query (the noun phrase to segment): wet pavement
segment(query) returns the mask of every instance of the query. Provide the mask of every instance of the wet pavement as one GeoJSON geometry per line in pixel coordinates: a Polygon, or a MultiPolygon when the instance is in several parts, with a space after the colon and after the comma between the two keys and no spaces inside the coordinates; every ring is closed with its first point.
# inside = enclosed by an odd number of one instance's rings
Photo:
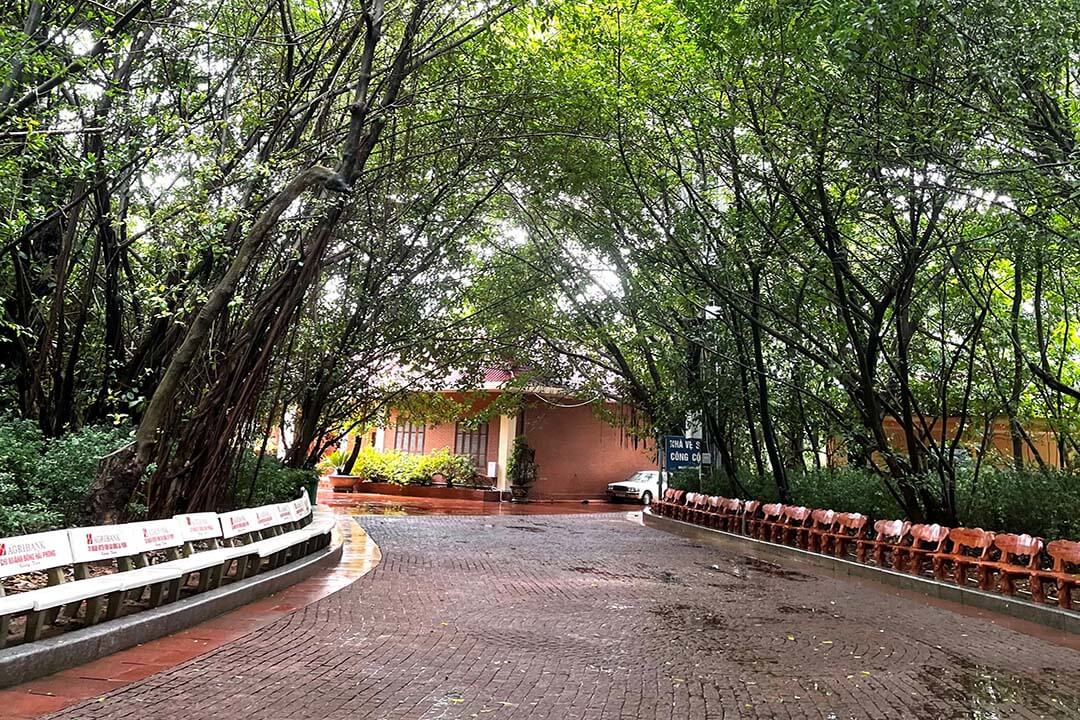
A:
{"type": "Polygon", "coordinates": [[[396,515],[392,513],[354,518],[379,545],[382,560],[373,570],[339,590],[186,662],[56,714],[55,718],[350,718],[444,720],[463,718],[598,719],[665,718],[969,719],[1080,718],[1080,652],[988,621],[897,597],[875,588],[748,558],[642,527],[631,512],[549,515],[396,515]]]}
{"type": "Polygon", "coordinates": [[[642,506],[628,503],[611,503],[592,501],[573,502],[569,501],[516,503],[508,502],[485,502],[382,495],[366,493],[337,493],[321,488],[319,495],[319,504],[331,507],[338,513],[353,515],[387,515],[391,516],[444,515],[502,515],[573,514],[607,512],[623,512],[640,510],[642,506]]]}

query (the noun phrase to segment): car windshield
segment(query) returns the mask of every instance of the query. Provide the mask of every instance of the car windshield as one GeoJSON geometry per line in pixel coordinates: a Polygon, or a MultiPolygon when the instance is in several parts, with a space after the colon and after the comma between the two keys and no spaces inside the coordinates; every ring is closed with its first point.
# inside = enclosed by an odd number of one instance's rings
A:
{"type": "Polygon", "coordinates": [[[632,476],[629,480],[639,482],[654,482],[656,478],[654,472],[644,471],[639,471],[632,476]]]}

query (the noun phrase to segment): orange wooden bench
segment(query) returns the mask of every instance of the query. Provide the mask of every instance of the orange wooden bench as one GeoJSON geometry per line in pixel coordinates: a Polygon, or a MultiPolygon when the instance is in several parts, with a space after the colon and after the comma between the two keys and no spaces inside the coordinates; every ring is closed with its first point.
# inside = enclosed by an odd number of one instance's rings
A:
{"type": "Polygon", "coordinates": [[[894,547],[894,568],[898,559],[900,568],[911,574],[918,575],[923,575],[925,571],[924,567],[925,561],[935,554],[943,552],[944,544],[950,529],[936,524],[915,524],[910,528],[911,545],[894,547]]]}
{"type": "Polygon", "coordinates": [[[973,568],[976,572],[978,587],[984,590],[990,590],[992,583],[992,567],[990,557],[990,551],[994,544],[995,533],[976,528],[954,528],[949,531],[939,550],[931,554],[933,572],[936,579],[944,581],[951,565],[953,582],[962,587],[968,585],[968,571],[973,568]]]}
{"type": "Polygon", "coordinates": [[[784,507],[781,503],[769,503],[761,506],[762,517],[757,525],[757,537],[762,540],[779,542],[779,539],[783,531],[783,519],[782,519],[784,507]]]}
{"type": "Polygon", "coordinates": [[[743,507],[741,528],[737,530],[750,537],[757,537],[759,522],[758,512],[761,507],[761,502],[757,500],[749,500],[744,503],[743,507]]]}
{"type": "Polygon", "coordinates": [[[834,531],[828,536],[833,548],[833,554],[840,559],[848,554],[849,546],[853,543],[857,544],[863,538],[869,518],[859,513],[837,513],[835,520],[834,531]]]}
{"type": "Polygon", "coordinates": [[[808,525],[812,513],[811,509],[803,506],[784,506],[783,513],[783,520],[781,528],[780,542],[788,545],[806,549],[808,542],[807,536],[809,529],[808,525]]]}
{"type": "Polygon", "coordinates": [[[911,522],[904,520],[888,520],[882,519],[874,523],[874,536],[856,542],[856,557],[864,562],[869,551],[875,564],[879,567],[886,567],[888,563],[894,570],[903,571],[905,541],[910,532],[911,522]],[[887,562],[885,554],[890,555],[887,562]]]}
{"type": "Polygon", "coordinates": [[[663,496],[660,502],[656,504],[656,510],[661,516],[670,517],[674,517],[676,505],[680,502],[683,492],[682,490],[667,488],[664,492],[663,496]]]}
{"type": "Polygon", "coordinates": [[[691,492],[686,494],[685,502],[682,508],[680,519],[689,522],[697,522],[701,512],[701,503],[705,498],[704,494],[691,492]]]}
{"type": "Polygon", "coordinates": [[[684,505],[685,491],[683,490],[676,490],[673,495],[671,502],[668,507],[668,516],[674,518],[678,517],[684,505]]]}
{"type": "Polygon", "coordinates": [[[738,499],[720,498],[719,507],[718,524],[718,528],[728,532],[741,532],[743,505],[742,501],[738,499]]]}
{"type": "MultiPolygon", "coordinates": [[[[1043,540],[1024,534],[999,534],[994,537],[993,546],[999,553],[999,559],[993,563],[992,568],[998,575],[998,590],[1004,595],[1016,595],[1015,578],[1032,578],[1034,572],[1038,570],[1039,559],[1043,548],[1043,540]]],[[[1034,583],[1032,581],[1031,585],[1034,600],[1034,583]]]]}
{"type": "Polygon", "coordinates": [[[827,552],[834,535],[837,513],[831,510],[815,509],[810,513],[810,524],[807,530],[807,539],[806,548],[811,551],[823,553],[827,552]]]}
{"type": "Polygon", "coordinates": [[[1052,560],[1052,569],[1041,569],[1032,574],[1032,596],[1038,600],[1046,600],[1042,581],[1051,581],[1056,585],[1058,606],[1063,609],[1072,609],[1072,592],[1080,583],[1080,541],[1056,540],[1046,544],[1046,553],[1052,560]]]}

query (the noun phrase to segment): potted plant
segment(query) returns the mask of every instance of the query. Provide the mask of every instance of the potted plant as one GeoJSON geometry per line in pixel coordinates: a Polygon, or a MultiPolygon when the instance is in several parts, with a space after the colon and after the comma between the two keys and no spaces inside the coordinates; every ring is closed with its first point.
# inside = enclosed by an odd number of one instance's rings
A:
{"type": "Polygon", "coordinates": [[[354,479],[343,474],[342,468],[347,458],[345,454],[340,450],[335,450],[328,454],[318,463],[317,468],[320,474],[328,475],[331,486],[335,492],[342,492],[347,490],[351,490],[354,483],[354,479]]]}
{"type": "Polygon", "coordinates": [[[512,502],[527,502],[529,490],[538,478],[538,466],[535,461],[535,450],[529,446],[524,436],[515,437],[513,451],[508,465],[507,472],[510,483],[512,502]]]}

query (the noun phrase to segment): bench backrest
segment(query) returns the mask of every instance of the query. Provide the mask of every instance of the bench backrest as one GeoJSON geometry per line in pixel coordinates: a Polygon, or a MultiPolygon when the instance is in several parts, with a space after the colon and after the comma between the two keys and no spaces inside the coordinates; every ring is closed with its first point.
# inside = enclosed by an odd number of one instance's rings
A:
{"type": "Polygon", "coordinates": [[[771,503],[760,506],[765,519],[776,519],[780,517],[784,510],[784,506],[780,503],[771,503]]]}
{"type": "Polygon", "coordinates": [[[1047,544],[1046,548],[1047,554],[1054,560],[1054,570],[1057,572],[1064,572],[1068,569],[1067,566],[1080,566],[1080,541],[1060,540],[1055,540],[1047,544]]]}
{"type": "Polygon", "coordinates": [[[302,507],[304,516],[310,515],[312,511],[312,506],[310,499],[306,490],[302,490],[300,498],[298,500],[302,507]]]}
{"type": "Polygon", "coordinates": [[[742,510],[742,501],[738,499],[724,499],[721,504],[721,509],[726,512],[737,514],[742,510]]]}
{"type": "Polygon", "coordinates": [[[997,534],[993,542],[994,546],[1001,552],[1001,561],[1005,563],[1016,564],[1019,557],[1028,557],[1030,561],[1026,564],[1033,568],[1037,567],[1039,555],[1043,547],[1043,541],[1039,538],[1024,534],[1006,534],[997,534]]]}
{"type": "Polygon", "coordinates": [[[887,520],[883,519],[874,522],[874,529],[877,541],[886,541],[898,543],[902,541],[910,532],[912,526],[910,522],[905,520],[887,520]]]}
{"type": "Polygon", "coordinates": [[[127,527],[136,553],[170,549],[181,546],[184,542],[180,522],[174,519],[130,523],[127,527]]]}
{"type": "Polygon", "coordinates": [[[981,558],[986,556],[993,545],[995,534],[978,528],[954,528],[949,531],[948,536],[949,543],[953,554],[970,554],[981,558]]]}
{"type": "Polygon", "coordinates": [[[858,513],[839,513],[836,517],[836,521],[838,528],[842,531],[848,531],[857,536],[861,534],[868,522],[869,518],[865,515],[858,513]]]}
{"type": "Polygon", "coordinates": [[[837,513],[831,510],[816,509],[812,511],[811,516],[814,527],[820,529],[828,529],[832,528],[836,521],[837,513]]]}
{"type": "Polygon", "coordinates": [[[264,530],[276,526],[278,522],[276,508],[272,505],[261,506],[250,509],[252,520],[255,525],[257,530],[264,530]]]}
{"type": "Polygon", "coordinates": [[[24,573],[44,571],[73,563],[72,553],[67,531],[60,530],[0,539],[0,578],[24,573]]]}
{"type": "Polygon", "coordinates": [[[253,514],[252,509],[242,509],[225,513],[219,515],[223,539],[229,539],[244,535],[258,530],[253,514]]]}
{"type": "Polygon", "coordinates": [[[913,546],[916,548],[922,548],[924,544],[933,545],[936,550],[940,550],[949,534],[949,528],[943,527],[937,524],[916,524],[911,527],[910,533],[913,539],[913,546]]]}
{"type": "Polygon", "coordinates": [[[71,529],[67,531],[74,563],[88,563],[104,561],[135,555],[141,552],[138,548],[142,543],[132,531],[130,525],[106,525],[71,529]]]}
{"type": "Polygon", "coordinates": [[[222,534],[222,526],[217,514],[212,512],[179,515],[174,517],[180,525],[181,538],[186,542],[192,542],[220,538],[222,534]]]}
{"type": "Polygon", "coordinates": [[[746,502],[743,509],[744,511],[744,515],[749,518],[753,518],[756,514],[761,505],[760,501],[756,500],[751,500],[746,502]]]}
{"type": "Polygon", "coordinates": [[[278,503],[274,507],[278,522],[280,524],[292,523],[300,519],[296,512],[295,504],[292,502],[278,503]]]}
{"type": "Polygon", "coordinates": [[[803,524],[811,515],[811,509],[803,506],[784,506],[783,513],[788,523],[803,524]]]}

